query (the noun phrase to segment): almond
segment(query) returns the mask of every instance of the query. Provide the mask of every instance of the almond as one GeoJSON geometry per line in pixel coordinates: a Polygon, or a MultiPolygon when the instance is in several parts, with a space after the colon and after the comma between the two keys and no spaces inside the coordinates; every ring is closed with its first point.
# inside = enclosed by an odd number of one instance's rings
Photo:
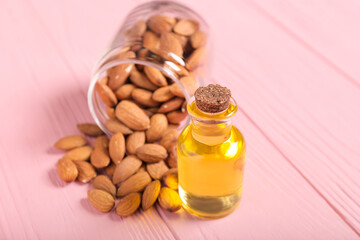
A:
{"type": "Polygon", "coordinates": [[[148,163],[146,167],[147,171],[153,179],[157,179],[158,180],[162,178],[163,174],[169,170],[169,169],[166,165],[164,161],[160,161],[156,163],[148,163]]]}
{"type": "Polygon", "coordinates": [[[187,44],[189,39],[188,38],[188,37],[174,33],[171,33],[179,42],[182,48],[186,48],[185,47],[187,44]]]}
{"type": "Polygon", "coordinates": [[[173,84],[169,86],[169,90],[171,93],[172,94],[175,96],[176,96],[184,98],[185,96],[183,91],[180,86],[176,83],[173,83],[173,84]]]}
{"type": "Polygon", "coordinates": [[[127,135],[133,133],[133,131],[117,119],[116,118],[112,118],[112,119],[107,120],[105,125],[109,131],[113,133],[117,133],[119,132],[125,135],[127,135]]]}
{"type": "Polygon", "coordinates": [[[177,167],[176,153],[176,149],[175,147],[170,151],[172,152],[169,152],[168,158],[166,160],[167,163],[170,168],[177,168],[178,166],[177,167]]]}
{"type": "Polygon", "coordinates": [[[170,91],[170,87],[168,86],[164,87],[162,87],[157,89],[153,94],[152,96],[153,100],[157,101],[158,102],[165,102],[169,100],[174,97],[173,93],[170,91]]]}
{"type": "Polygon", "coordinates": [[[186,68],[191,71],[195,70],[197,68],[201,65],[202,65],[206,57],[206,48],[204,47],[199,47],[201,48],[197,48],[186,60],[186,68]]]}
{"type": "Polygon", "coordinates": [[[125,139],[123,134],[119,132],[119,133],[114,134],[111,138],[109,142],[109,153],[112,160],[115,164],[119,164],[120,162],[123,158],[125,154],[125,139]]]}
{"type": "Polygon", "coordinates": [[[141,166],[142,165],[142,161],[137,158],[136,156],[130,156],[132,155],[125,157],[116,167],[113,177],[113,183],[116,184],[122,182],[127,179],[131,176],[136,173],[141,166]]]}
{"type": "Polygon", "coordinates": [[[179,125],[177,124],[169,124],[168,127],[167,132],[166,130],[165,134],[174,129],[177,130],[178,130],[179,125]]]}
{"type": "Polygon", "coordinates": [[[132,83],[138,87],[143,88],[148,90],[152,90],[152,91],[158,88],[158,87],[149,80],[144,74],[139,72],[135,67],[131,73],[130,78],[130,79],[132,83]]]}
{"type": "Polygon", "coordinates": [[[147,109],[147,110],[153,113],[157,113],[159,109],[160,108],[154,107],[150,108],[147,109]]]}
{"type": "MultiPolygon", "coordinates": [[[[146,60],[149,54],[149,50],[147,49],[142,49],[138,51],[137,54],[137,58],[141,60],[146,60]]],[[[141,66],[142,65],[137,65],[137,67],[141,66]]],[[[141,68],[140,70],[142,70],[141,68]]]]}
{"type": "Polygon", "coordinates": [[[127,31],[126,35],[130,38],[138,38],[142,36],[145,32],[147,27],[145,21],[141,20],[136,23],[127,31]]]}
{"type": "Polygon", "coordinates": [[[137,88],[132,91],[132,97],[136,103],[138,103],[144,106],[151,107],[155,107],[159,105],[159,102],[154,101],[152,98],[152,92],[143,89],[137,88]]]}
{"type": "Polygon", "coordinates": [[[205,33],[203,32],[198,31],[196,32],[191,36],[190,41],[193,48],[195,48],[195,49],[203,46],[206,45],[207,39],[207,37],[205,33]]]}
{"type": "Polygon", "coordinates": [[[182,201],[181,201],[180,197],[177,192],[167,187],[162,187],[158,198],[159,203],[162,208],[169,211],[174,212],[180,209],[182,205],[182,201]]]}
{"type": "Polygon", "coordinates": [[[108,86],[103,84],[99,82],[96,82],[95,86],[95,90],[96,90],[100,98],[107,106],[112,107],[117,104],[117,99],[114,93],[108,86]]]}
{"type": "Polygon", "coordinates": [[[103,135],[104,135],[104,133],[96,124],[88,123],[84,123],[80,124],[77,124],[77,127],[80,132],[87,136],[92,137],[97,137],[103,135]]]}
{"type": "Polygon", "coordinates": [[[74,136],[69,136],[62,138],[55,143],[54,146],[56,148],[63,150],[70,150],[79,147],[83,146],[86,144],[86,140],[84,137],[77,135],[72,135],[74,136]]]}
{"type": "Polygon", "coordinates": [[[147,172],[146,167],[144,164],[138,169],[137,173],[140,172],[147,172]]]}
{"type": "Polygon", "coordinates": [[[175,129],[171,129],[171,130],[165,132],[165,133],[160,141],[160,143],[159,144],[165,148],[168,152],[170,152],[176,143],[179,132],[175,129]]]}
{"type": "Polygon", "coordinates": [[[115,163],[110,163],[110,165],[105,168],[105,171],[107,175],[111,178],[112,178],[117,165],[113,164],[115,163]]]}
{"type": "Polygon", "coordinates": [[[72,151],[67,152],[64,157],[70,158],[71,160],[76,161],[85,161],[89,159],[92,151],[92,148],[88,146],[82,146],[84,147],[80,147],[70,150],[72,151]]]}
{"type": "Polygon", "coordinates": [[[144,211],[150,208],[156,201],[160,192],[161,186],[161,184],[159,180],[155,180],[148,184],[145,189],[142,196],[142,207],[144,211]]]}
{"type": "Polygon", "coordinates": [[[139,172],[129,178],[122,183],[117,192],[117,196],[124,196],[130,193],[143,191],[145,187],[151,182],[151,178],[147,172],[139,172]]]}
{"type": "Polygon", "coordinates": [[[161,105],[158,112],[161,113],[165,113],[173,111],[181,107],[185,99],[177,97],[175,98],[170,100],[166,102],[161,105]]]}
{"type": "Polygon", "coordinates": [[[106,85],[107,85],[108,81],[108,77],[106,76],[104,77],[99,81],[103,84],[106,85]]]}
{"type": "Polygon", "coordinates": [[[86,183],[90,181],[95,177],[96,177],[96,172],[93,166],[89,163],[85,161],[77,161],[75,163],[79,173],[77,179],[81,182],[86,183]]]}
{"type": "Polygon", "coordinates": [[[168,122],[166,116],[163,114],[154,114],[150,119],[150,126],[148,130],[146,130],[146,138],[147,142],[154,142],[158,140],[162,137],[168,126],[168,122]]]}
{"type": "Polygon", "coordinates": [[[143,109],[144,113],[149,117],[151,117],[154,113],[151,111],[147,109],[143,109]]]}
{"type": "Polygon", "coordinates": [[[164,66],[165,69],[169,69],[172,72],[176,74],[181,77],[181,76],[185,76],[189,75],[189,74],[188,70],[184,67],[171,61],[165,61],[164,66]]]}
{"type": "Polygon", "coordinates": [[[144,72],[145,74],[152,83],[156,85],[161,87],[169,85],[167,83],[166,77],[165,79],[164,75],[161,72],[161,71],[155,68],[149,66],[145,66],[144,68],[144,72]]]}
{"type": "Polygon", "coordinates": [[[109,141],[107,137],[108,136],[99,136],[101,137],[97,137],[94,142],[94,148],[92,152],[90,157],[90,161],[93,166],[97,168],[102,168],[107,167],[110,163],[110,158],[108,149],[109,145],[109,141]]]}
{"type": "Polygon", "coordinates": [[[72,160],[66,157],[59,160],[58,161],[56,166],[57,168],[58,173],[61,179],[66,182],[70,182],[75,181],[78,175],[78,170],[76,166],[72,160]]]}
{"type": "Polygon", "coordinates": [[[167,154],[166,149],[163,147],[157,144],[146,144],[142,146],[138,148],[137,147],[136,153],[138,158],[148,163],[151,163],[158,162],[165,159],[167,154]]]}
{"type": "Polygon", "coordinates": [[[139,208],[141,200],[141,194],[139,193],[130,193],[130,194],[126,196],[121,199],[120,200],[116,208],[116,212],[119,216],[124,217],[126,217],[132,214],[139,208]]]}
{"type": "Polygon", "coordinates": [[[182,121],[187,117],[187,112],[176,111],[172,111],[174,112],[171,112],[167,114],[167,118],[169,123],[178,124],[182,121]]]}
{"type": "Polygon", "coordinates": [[[151,108],[143,109],[144,113],[150,118],[152,116],[156,113],[157,113],[159,108],[155,107],[153,107],[151,108]]]}
{"type": "Polygon", "coordinates": [[[87,192],[89,202],[98,210],[105,213],[105,212],[109,212],[114,206],[115,202],[114,198],[107,192],[102,190],[96,189],[92,189],[94,190],[89,190],[88,193],[87,192]]]}
{"type": "Polygon", "coordinates": [[[181,111],[183,112],[187,112],[187,101],[184,101],[181,107],[181,111]]]}
{"type": "Polygon", "coordinates": [[[139,36],[136,40],[138,41],[134,41],[132,46],[131,47],[131,51],[136,52],[142,48],[142,41],[141,43],[142,38],[140,37],[139,36]]]}
{"type": "Polygon", "coordinates": [[[141,108],[140,108],[135,104],[130,101],[126,100],[122,100],[117,106],[115,112],[117,118],[129,127],[134,130],[145,130],[149,127],[150,123],[150,121],[149,117],[145,114],[141,108]]]}
{"type": "Polygon", "coordinates": [[[136,87],[132,84],[125,84],[123,85],[116,90],[115,94],[117,98],[117,99],[121,100],[125,99],[129,99],[131,98],[131,94],[132,92],[135,88],[136,87]]]}
{"type": "MultiPolygon", "coordinates": [[[[193,94],[195,91],[197,87],[196,81],[194,77],[191,75],[189,76],[181,77],[180,82],[188,93],[193,94]]],[[[173,95],[181,97],[184,97],[184,95],[183,91],[180,86],[176,83],[173,83],[169,88],[170,91],[173,95]]]]}
{"type": "MultiPolygon", "coordinates": [[[[109,80],[108,81],[108,87],[114,91],[124,84],[124,83],[130,74],[131,71],[134,66],[133,64],[121,64],[109,69],[107,72],[109,80]]],[[[131,59],[136,57],[135,53],[132,51],[127,51],[129,52],[120,53],[116,59],[118,60],[122,60],[131,59]]]]}
{"type": "Polygon", "coordinates": [[[145,144],[145,132],[141,131],[137,131],[127,137],[126,142],[126,149],[128,154],[136,154],[136,150],[139,146],[140,147],[145,144]]]}
{"type": "Polygon", "coordinates": [[[110,164],[110,158],[109,153],[107,148],[94,148],[91,154],[90,161],[93,166],[98,169],[106,167],[110,164]]]}
{"type": "Polygon", "coordinates": [[[151,108],[143,109],[144,113],[150,118],[156,113],[157,113],[157,112],[159,108],[155,107],[153,107],[151,108]]]}
{"type": "Polygon", "coordinates": [[[109,140],[108,140],[107,136],[100,136],[96,138],[93,145],[94,149],[99,148],[108,148],[109,144],[109,140]]]}
{"type": "Polygon", "coordinates": [[[174,32],[179,34],[182,35],[186,36],[190,36],[195,33],[198,29],[198,24],[196,21],[188,19],[182,19],[176,23],[173,30],[174,30],[174,32]]]}
{"type": "Polygon", "coordinates": [[[112,107],[106,106],[106,113],[109,118],[115,118],[115,109],[112,107]]]}
{"type": "Polygon", "coordinates": [[[116,195],[116,188],[115,186],[107,176],[103,175],[100,175],[94,178],[92,185],[93,183],[93,188],[96,189],[102,190],[107,192],[111,194],[115,199],[116,195]]]}
{"type": "Polygon", "coordinates": [[[173,27],[175,24],[177,20],[173,17],[161,15],[155,15],[159,18],[161,18],[168,23],[173,27]]]}
{"type": "Polygon", "coordinates": [[[161,52],[162,57],[164,57],[166,59],[174,59],[176,62],[178,59],[183,57],[183,49],[180,42],[179,41],[172,33],[163,33],[165,34],[161,34],[159,47],[161,52]]]}
{"type": "Polygon", "coordinates": [[[145,48],[152,52],[156,54],[159,52],[160,40],[158,36],[152,32],[149,32],[149,31],[145,33],[143,39],[143,44],[144,48],[145,48]]]}
{"type": "Polygon", "coordinates": [[[160,34],[166,32],[170,32],[175,22],[175,19],[165,16],[156,15],[151,17],[150,17],[147,23],[148,27],[154,32],[158,34],[160,34]]]}
{"type": "Polygon", "coordinates": [[[164,173],[162,179],[165,185],[170,188],[174,190],[177,190],[178,188],[178,170],[177,168],[173,168],[164,173]]]}

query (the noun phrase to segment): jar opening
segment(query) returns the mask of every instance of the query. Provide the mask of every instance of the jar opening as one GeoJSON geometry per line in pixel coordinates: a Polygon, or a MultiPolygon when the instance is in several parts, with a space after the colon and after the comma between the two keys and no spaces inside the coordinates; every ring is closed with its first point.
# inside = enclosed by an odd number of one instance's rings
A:
{"type": "MultiPolygon", "coordinates": [[[[95,90],[95,86],[96,82],[100,81],[103,77],[107,75],[107,71],[112,68],[120,65],[129,64],[134,64],[136,66],[147,66],[152,67],[160,71],[167,77],[173,81],[174,83],[178,84],[180,88],[184,95],[185,99],[188,103],[191,97],[188,90],[185,87],[180,81],[179,77],[175,75],[174,71],[179,69],[175,64],[168,61],[168,67],[164,67],[152,62],[146,60],[134,59],[125,59],[119,60],[115,59],[113,60],[102,64],[100,63],[100,67],[97,72],[94,73],[92,78],[90,82],[88,93],[88,104],[90,112],[97,125],[108,135],[111,136],[113,133],[108,130],[104,124],[109,118],[107,111],[107,105],[102,102],[95,90]]],[[[189,124],[190,120],[190,116],[187,117],[179,126],[180,129],[189,124]]]]}

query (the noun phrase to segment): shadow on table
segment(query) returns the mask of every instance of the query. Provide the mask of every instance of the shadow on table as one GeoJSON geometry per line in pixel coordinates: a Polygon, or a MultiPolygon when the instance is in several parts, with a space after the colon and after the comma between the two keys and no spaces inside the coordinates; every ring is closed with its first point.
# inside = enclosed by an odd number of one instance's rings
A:
{"type": "Polygon", "coordinates": [[[188,213],[182,208],[179,210],[175,212],[170,212],[163,209],[158,205],[156,205],[156,209],[159,214],[163,220],[164,219],[165,221],[169,220],[170,221],[174,220],[175,221],[190,221],[194,220],[195,221],[199,220],[199,219],[188,213]]]}
{"type": "Polygon", "coordinates": [[[48,176],[51,183],[54,187],[61,188],[68,186],[68,185],[72,183],[69,183],[65,182],[60,178],[56,169],[56,166],[54,166],[54,167],[48,170],[48,176]]]}
{"type": "Polygon", "coordinates": [[[109,214],[107,213],[103,213],[94,208],[91,204],[87,198],[82,198],[80,201],[81,206],[87,211],[92,214],[100,216],[105,214],[109,214]]]}

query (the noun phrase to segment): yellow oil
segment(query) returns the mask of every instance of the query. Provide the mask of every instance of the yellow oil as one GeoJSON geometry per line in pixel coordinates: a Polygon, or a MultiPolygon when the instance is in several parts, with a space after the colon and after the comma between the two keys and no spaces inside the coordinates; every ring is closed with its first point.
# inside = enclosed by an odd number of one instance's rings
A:
{"type": "Polygon", "coordinates": [[[193,215],[204,218],[217,218],[222,217],[232,212],[239,205],[241,196],[245,158],[245,142],[243,137],[239,130],[231,124],[229,118],[235,113],[237,109],[236,105],[231,104],[227,110],[217,115],[212,115],[204,113],[197,109],[195,102],[188,106],[188,111],[192,118],[192,123],[183,130],[178,139],[177,144],[177,152],[179,183],[179,193],[182,200],[184,208],[193,215]]]}

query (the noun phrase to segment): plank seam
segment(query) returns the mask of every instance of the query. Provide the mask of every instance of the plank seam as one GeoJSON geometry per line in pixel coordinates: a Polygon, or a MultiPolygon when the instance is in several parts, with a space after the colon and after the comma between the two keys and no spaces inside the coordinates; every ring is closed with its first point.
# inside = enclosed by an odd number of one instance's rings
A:
{"type": "Polygon", "coordinates": [[[173,235],[174,239],[179,240],[180,238],[175,231],[170,225],[171,224],[167,223],[166,219],[163,215],[162,211],[161,211],[157,208],[160,206],[156,206],[155,209],[159,215],[160,217],[163,221],[171,233],[173,235]]]}

